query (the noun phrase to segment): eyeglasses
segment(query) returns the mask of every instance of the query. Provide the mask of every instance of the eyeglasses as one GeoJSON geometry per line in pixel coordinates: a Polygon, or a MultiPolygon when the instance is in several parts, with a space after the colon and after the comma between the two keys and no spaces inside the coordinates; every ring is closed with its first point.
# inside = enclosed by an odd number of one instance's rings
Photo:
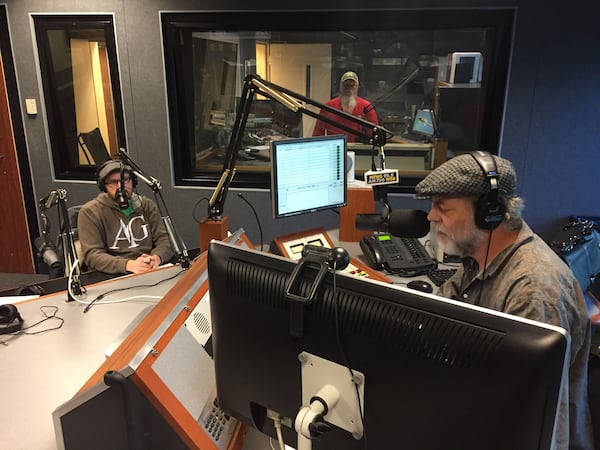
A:
{"type": "MultiPolygon", "coordinates": [[[[114,187],[118,186],[120,183],[120,178],[117,179],[107,180],[106,179],[105,184],[109,186],[114,187]]],[[[131,182],[131,178],[126,176],[125,178],[124,176],[124,182],[127,184],[131,182]]]]}

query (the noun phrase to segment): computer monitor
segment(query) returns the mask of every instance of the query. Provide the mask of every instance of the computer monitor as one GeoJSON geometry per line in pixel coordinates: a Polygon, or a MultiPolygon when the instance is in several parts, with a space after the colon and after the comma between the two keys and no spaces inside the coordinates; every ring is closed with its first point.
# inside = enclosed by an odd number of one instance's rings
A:
{"type": "MultiPolygon", "coordinates": [[[[270,418],[281,414],[284,424],[292,424],[305,399],[315,395],[318,388],[308,387],[306,362],[326,360],[337,368],[333,380],[349,379],[349,365],[358,384],[356,389],[343,397],[323,419],[333,422],[338,406],[357,408],[360,399],[362,418],[350,419],[350,428],[365,425],[360,441],[337,425],[312,442],[312,449],[417,449],[421,450],[458,449],[515,450],[549,449],[555,423],[561,383],[567,368],[569,336],[563,329],[392,285],[344,274],[327,272],[316,285],[314,299],[305,301],[290,300],[285,291],[307,297],[313,289],[317,271],[309,264],[296,274],[293,291],[287,285],[297,264],[282,257],[234,247],[213,240],[209,248],[208,265],[213,346],[218,400],[223,411],[273,437],[276,433],[270,418]],[[289,331],[299,324],[303,330],[300,338],[289,331]]],[[[284,425],[282,433],[287,444],[296,447],[296,432],[284,425]]],[[[318,374],[316,383],[329,383],[327,374],[318,374]]]]}
{"type": "Polygon", "coordinates": [[[432,139],[436,135],[437,127],[434,111],[430,109],[418,109],[415,114],[411,129],[411,133],[428,138],[432,139]]]}
{"type": "Polygon", "coordinates": [[[347,202],[346,144],[348,136],[342,135],[330,135],[305,138],[289,139],[273,141],[271,149],[271,188],[273,211],[273,217],[278,218],[344,206],[347,202]]]}

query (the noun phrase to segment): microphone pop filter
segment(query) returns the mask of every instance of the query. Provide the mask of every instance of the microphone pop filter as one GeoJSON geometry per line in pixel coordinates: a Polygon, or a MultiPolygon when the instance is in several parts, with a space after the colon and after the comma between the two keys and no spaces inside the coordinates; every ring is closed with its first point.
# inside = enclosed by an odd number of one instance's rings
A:
{"type": "Polygon", "coordinates": [[[380,214],[373,214],[367,213],[365,214],[357,214],[355,218],[355,225],[356,229],[360,230],[379,231],[387,231],[387,226],[386,221],[387,217],[380,214]]]}
{"type": "Polygon", "coordinates": [[[430,231],[430,224],[427,218],[427,212],[420,210],[393,210],[388,217],[388,232],[394,236],[409,238],[417,238],[424,237],[430,231]]]}

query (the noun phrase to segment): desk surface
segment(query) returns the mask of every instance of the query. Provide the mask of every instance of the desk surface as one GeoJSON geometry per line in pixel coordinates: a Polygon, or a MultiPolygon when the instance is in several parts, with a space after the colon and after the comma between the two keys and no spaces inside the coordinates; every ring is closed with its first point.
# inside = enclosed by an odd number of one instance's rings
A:
{"type": "MultiPolygon", "coordinates": [[[[84,304],[73,302],[66,303],[66,292],[43,296],[36,300],[16,304],[26,327],[44,318],[40,306],[58,306],[57,316],[65,319],[62,328],[35,335],[0,335],[0,380],[3,384],[3,407],[0,411],[0,422],[6,425],[0,447],[13,450],[17,449],[56,450],[56,445],[52,414],[55,409],[73,397],[105,360],[105,354],[116,346],[142,318],[175,284],[179,278],[172,279],[152,287],[147,287],[161,280],[166,280],[182,270],[178,265],[145,274],[122,277],[88,286],[85,302],[113,289],[130,288],[106,296],[105,302],[136,297],[125,302],[108,304],[96,304],[87,314],[83,314],[84,304]]],[[[267,437],[251,430],[243,450],[255,450],[269,447],[267,437]]],[[[361,258],[362,252],[357,242],[339,242],[337,230],[329,232],[334,242],[346,248],[351,255],[361,258]]],[[[53,320],[44,323],[29,331],[36,331],[56,326],[59,321],[53,320]]],[[[396,283],[404,286],[408,280],[395,276],[389,276],[396,283]]]]}
{"type": "MultiPolygon", "coordinates": [[[[14,450],[18,449],[55,450],[56,446],[52,417],[52,412],[60,405],[73,397],[105,359],[105,351],[122,338],[121,334],[164,296],[179,278],[169,280],[152,287],[135,287],[140,285],[148,286],[171,277],[182,270],[178,265],[139,275],[127,276],[88,286],[86,302],[112,289],[129,288],[106,296],[106,302],[137,297],[120,303],[94,305],[87,314],[83,314],[84,304],[73,302],[66,303],[66,292],[43,296],[36,300],[15,305],[25,322],[26,327],[44,318],[40,306],[58,306],[57,316],[64,319],[64,323],[60,329],[34,335],[0,335],[0,381],[3,386],[3,399],[0,411],[0,423],[4,424],[1,448],[14,450]]],[[[26,331],[32,332],[56,326],[60,321],[53,319],[26,331]]]]}

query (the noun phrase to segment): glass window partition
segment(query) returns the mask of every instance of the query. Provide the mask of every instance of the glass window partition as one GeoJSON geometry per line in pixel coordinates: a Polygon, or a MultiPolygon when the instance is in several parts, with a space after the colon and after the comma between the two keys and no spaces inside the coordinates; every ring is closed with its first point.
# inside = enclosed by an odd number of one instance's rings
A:
{"type": "MultiPolygon", "coordinates": [[[[393,134],[385,147],[387,167],[399,169],[401,182],[394,189],[409,192],[428,171],[456,153],[484,149],[494,153],[498,150],[512,30],[513,9],[463,11],[439,10],[244,12],[162,13],[169,109],[177,183],[214,186],[220,177],[245,77],[251,73],[322,104],[331,101],[333,106],[386,128],[393,134]],[[420,127],[414,122],[426,120],[417,111],[430,111],[431,122],[420,127]]],[[[256,95],[249,110],[241,148],[237,149],[237,172],[233,185],[269,188],[270,143],[275,140],[341,132],[333,126],[315,126],[318,120],[305,114],[295,113],[274,100],[256,95]]],[[[348,133],[348,148],[356,152],[356,173],[358,177],[371,166],[372,147],[367,143],[348,133]]]]}
{"type": "Polygon", "coordinates": [[[96,167],[117,153],[119,147],[124,146],[124,126],[113,20],[112,15],[33,15],[48,122],[54,172],[58,178],[71,179],[93,179],[96,167]]]}

